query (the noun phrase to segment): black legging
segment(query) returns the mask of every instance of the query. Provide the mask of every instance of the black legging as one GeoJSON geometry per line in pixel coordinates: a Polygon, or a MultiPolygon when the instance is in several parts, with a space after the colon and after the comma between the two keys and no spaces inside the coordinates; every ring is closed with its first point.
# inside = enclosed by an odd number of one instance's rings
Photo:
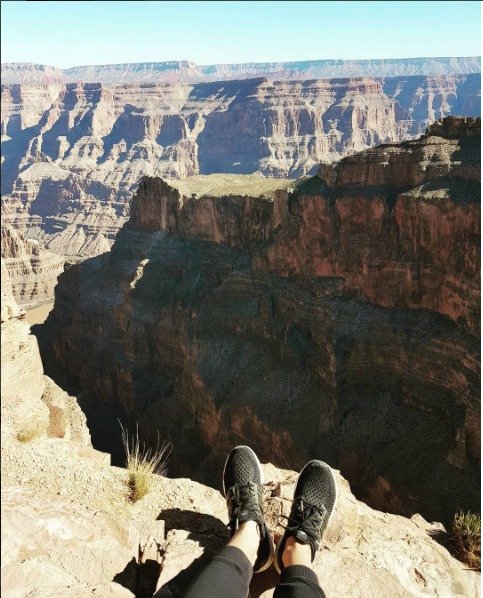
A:
{"type": "MultiPolygon", "coordinates": [[[[191,584],[184,595],[187,598],[246,598],[249,594],[249,586],[253,573],[253,569],[246,555],[238,548],[231,546],[226,546],[215,556],[211,559],[206,567],[191,584]]],[[[299,565],[293,565],[285,568],[282,572],[277,586],[274,593],[274,598],[325,598],[325,594],[320,587],[315,572],[310,568],[299,565]]]]}

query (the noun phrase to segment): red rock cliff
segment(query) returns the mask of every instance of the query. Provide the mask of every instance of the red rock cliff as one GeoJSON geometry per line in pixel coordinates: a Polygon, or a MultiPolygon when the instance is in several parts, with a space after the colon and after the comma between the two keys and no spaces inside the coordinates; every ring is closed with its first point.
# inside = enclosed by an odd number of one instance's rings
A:
{"type": "Polygon", "coordinates": [[[144,179],[133,201],[131,219],[119,233],[111,252],[70,268],[60,278],[54,307],[42,332],[45,356],[53,354],[72,382],[83,389],[93,439],[100,449],[111,450],[118,429],[117,416],[127,423],[138,421],[145,437],[155,442],[157,433],[173,442],[172,474],[192,475],[215,483],[226,450],[236,443],[250,443],[263,458],[283,466],[300,467],[307,458],[319,457],[342,469],[359,496],[380,508],[401,513],[421,512],[431,518],[449,521],[458,508],[475,509],[479,503],[479,342],[477,337],[479,237],[478,137],[472,136],[477,120],[448,120],[418,141],[383,146],[345,159],[271,201],[247,197],[186,199],[161,180],[144,179]]]}
{"type": "Polygon", "coordinates": [[[480,184],[479,119],[446,119],[440,124],[429,128],[427,135],[416,141],[381,146],[344,159],[334,165],[322,165],[316,177],[301,185],[290,201],[290,215],[277,232],[263,259],[257,260],[259,269],[289,276],[296,274],[318,277],[342,277],[349,287],[374,303],[389,307],[426,308],[448,316],[476,334],[479,328],[480,282],[480,184]]]}

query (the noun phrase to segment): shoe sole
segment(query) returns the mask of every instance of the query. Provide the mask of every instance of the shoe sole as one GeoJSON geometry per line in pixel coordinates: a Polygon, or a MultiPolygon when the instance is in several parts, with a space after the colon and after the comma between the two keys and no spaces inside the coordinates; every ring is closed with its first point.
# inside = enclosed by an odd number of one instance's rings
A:
{"type": "MultiPolygon", "coordinates": [[[[336,492],[334,506],[330,515],[329,516],[325,530],[326,531],[329,527],[332,519],[337,507],[339,495],[339,488],[337,483],[336,478],[331,467],[326,464],[329,469],[334,483],[336,492]]],[[[275,568],[280,575],[282,571],[279,566],[279,550],[283,535],[282,536],[277,544],[275,551],[274,562],[275,568]]],[[[297,481],[304,470],[310,463],[309,461],[302,469],[299,474],[297,481]]]]}
{"type": "MultiPolygon", "coordinates": [[[[275,547],[272,536],[269,531],[267,526],[267,531],[270,547],[270,554],[266,562],[263,566],[253,573],[260,573],[265,571],[271,566],[274,561],[275,555],[275,547]]],[[[261,483],[259,484],[264,485],[264,475],[262,467],[258,458],[255,452],[249,447],[245,445],[240,445],[234,448],[243,448],[248,450],[256,461],[259,470],[261,483]]],[[[226,499],[225,476],[225,472],[228,461],[230,455],[227,456],[223,470],[223,476],[222,480],[223,484],[223,495],[226,499]]]]}

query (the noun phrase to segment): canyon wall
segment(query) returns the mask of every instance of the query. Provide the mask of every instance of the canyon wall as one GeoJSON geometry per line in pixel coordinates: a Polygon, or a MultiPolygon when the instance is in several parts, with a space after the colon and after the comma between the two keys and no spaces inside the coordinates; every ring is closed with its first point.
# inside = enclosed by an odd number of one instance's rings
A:
{"type": "Polygon", "coordinates": [[[381,146],[344,159],[334,165],[321,165],[318,176],[298,185],[296,194],[290,198],[289,208],[292,218],[285,220],[265,253],[256,259],[259,269],[285,276],[337,277],[344,279],[346,286],[376,304],[393,307],[425,308],[448,316],[478,337],[480,324],[480,221],[480,133],[479,120],[471,119],[464,121],[449,118],[428,128],[428,134],[420,140],[381,146]]]}
{"type": "Polygon", "coordinates": [[[478,510],[480,441],[479,388],[479,159],[479,120],[448,118],[419,140],[381,146],[347,158],[332,166],[322,166],[318,175],[271,197],[186,197],[161,179],[143,178],[132,202],[130,219],[122,228],[111,251],[70,268],[59,278],[54,309],[40,333],[44,355],[57,358],[48,368],[62,367],[72,385],[83,389],[84,403],[96,447],[112,450],[120,417],[126,424],[138,421],[144,437],[155,444],[157,434],[174,443],[172,471],[216,483],[226,451],[239,442],[253,446],[263,460],[297,469],[309,458],[322,458],[346,474],[358,496],[381,509],[406,514],[420,512],[430,518],[448,522],[459,508],[478,510]]]}
{"type": "Polygon", "coordinates": [[[55,254],[44,249],[37,240],[23,238],[20,233],[7,223],[2,223],[1,232],[1,255],[4,266],[9,275],[9,282],[14,298],[19,305],[25,308],[32,308],[54,300],[54,288],[57,283],[57,277],[63,271],[65,261],[63,257],[55,254]]]}
{"type": "Polygon", "coordinates": [[[2,91],[2,216],[27,236],[39,239],[52,251],[74,259],[89,257],[107,251],[128,215],[129,200],[143,175],[174,179],[213,173],[262,174],[268,177],[296,177],[317,172],[319,162],[330,162],[375,145],[417,137],[432,122],[449,114],[478,116],[480,112],[480,75],[473,73],[376,78],[289,80],[275,81],[264,78],[207,83],[136,83],[111,86],[97,83],[67,83],[4,85],[2,91]]]}
{"type": "Polygon", "coordinates": [[[26,319],[26,312],[16,303],[12,290],[11,280],[3,259],[1,259],[1,355],[2,453],[15,442],[22,432],[32,431],[32,437],[61,438],[75,443],[78,447],[92,450],[89,432],[86,425],[86,420],[74,397],[68,395],[47,376],[45,376],[36,338],[32,335],[26,319]]]}
{"type": "MultiPolygon", "coordinates": [[[[2,595],[85,598],[96,596],[119,598],[139,596],[164,596],[176,587],[183,589],[183,569],[190,567],[190,577],[228,539],[226,502],[219,492],[190,480],[153,476],[151,491],[137,503],[130,503],[127,471],[110,465],[109,456],[92,449],[85,418],[74,397],[67,395],[44,374],[35,337],[31,335],[22,310],[12,296],[9,276],[2,259],[1,359],[1,493],[2,595]]],[[[427,522],[418,514],[410,520],[377,512],[355,499],[347,482],[335,471],[340,492],[336,510],[313,566],[327,590],[327,596],[350,595],[354,586],[369,592],[376,588],[382,598],[413,595],[422,589],[432,595],[442,595],[449,587],[454,596],[474,596],[477,592],[480,576],[452,556],[433,536],[447,537],[441,524],[427,522]]],[[[265,509],[271,533],[281,533],[280,516],[289,514],[296,478],[295,471],[282,471],[267,463],[263,468],[266,482],[265,509]]],[[[251,585],[251,594],[265,598],[271,597],[278,578],[272,567],[264,576],[256,576],[251,585]]]]}

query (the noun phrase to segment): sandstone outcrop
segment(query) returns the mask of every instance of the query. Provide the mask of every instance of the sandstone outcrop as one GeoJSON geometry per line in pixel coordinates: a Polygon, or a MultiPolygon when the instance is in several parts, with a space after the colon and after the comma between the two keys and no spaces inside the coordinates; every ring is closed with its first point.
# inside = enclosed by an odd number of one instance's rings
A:
{"type": "Polygon", "coordinates": [[[342,470],[357,494],[375,507],[408,515],[418,512],[432,520],[450,521],[457,509],[479,509],[480,416],[479,411],[479,155],[478,120],[449,119],[417,141],[382,146],[345,159],[333,166],[321,166],[320,175],[270,197],[187,197],[160,179],[144,178],[132,203],[131,218],[119,233],[111,252],[72,267],[59,278],[54,309],[40,333],[46,357],[54,355],[73,385],[83,389],[87,416],[96,447],[111,451],[118,431],[117,417],[126,423],[138,421],[142,432],[155,443],[157,433],[174,443],[172,472],[216,484],[225,453],[236,443],[249,443],[263,459],[285,468],[299,468],[307,458],[319,457],[342,470]]]}
{"type": "Polygon", "coordinates": [[[224,81],[232,79],[244,79],[263,76],[283,80],[350,77],[381,77],[468,74],[481,72],[481,57],[428,57],[422,58],[384,59],[368,60],[313,60],[290,62],[249,63],[239,64],[217,64],[200,66],[190,61],[180,61],[78,66],[65,69],[29,63],[2,63],[2,82],[6,84],[29,83],[77,82],[78,81],[110,84],[129,83],[185,82],[192,83],[207,81],[224,81]]]}
{"type": "MultiPolygon", "coordinates": [[[[90,460],[80,459],[75,466],[67,460],[62,476],[65,487],[60,497],[54,490],[59,487],[58,475],[49,478],[50,493],[33,484],[33,476],[24,475],[23,485],[10,485],[2,490],[2,592],[9,596],[73,596],[77,598],[97,594],[104,596],[180,596],[187,583],[206,564],[206,559],[227,541],[225,502],[219,492],[186,479],[155,479],[153,491],[139,504],[130,506],[125,497],[124,471],[118,468],[93,469],[90,460]],[[82,485],[87,479],[95,492],[89,499],[83,495],[82,485]]],[[[445,537],[441,524],[430,524],[416,514],[411,520],[375,511],[355,499],[344,479],[337,475],[341,492],[337,511],[313,564],[328,598],[342,595],[350,597],[378,595],[382,598],[407,598],[420,595],[477,598],[480,576],[457,561],[432,537],[445,537]]],[[[280,533],[279,515],[288,513],[296,476],[294,472],[280,470],[265,464],[267,522],[274,533],[280,533]]],[[[277,574],[273,568],[252,580],[252,595],[269,598],[277,582],[277,574]]],[[[48,460],[38,441],[37,454],[43,454],[44,459],[34,463],[48,465],[48,460]]]]}
{"type": "Polygon", "coordinates": [[[82,464],[95,471],[110,464],[109,456],[93,450],[85,418],[75,398],[68,395],[44,374],[36,339],[30,332],[24,312],[15,302],[8,271],[2,258],[1,378],[2,547],[2,595],[13,597],[27,596],[90,595],[94,588],[103,595],[123,596],[132,594],[111,581],[121,566],[133,556],[136,545],[127,528],[106,515],[72,502],[75,496],[59,497],[69,486],[69,476],[89,491],[90,477],[83,472],[82,464]]]}
{"type": "Polygon", "coordinates": [[[31,308],[53,300],[54,294],[54,288],[57,283],[57,277],[63,271],[65,261],[63,257],[46,250],[42,247],[38,240],[24,239],[20,233],[7,223],[2,223],[1,232],[1,256],[5,267],[8,272],[13,295],[19,305],[25,308],[31,308]]]}
{"type": "Polygon", "coordinates": [[[5,435],[13,436],[24,424],[32,422],[33,426],[46,430],[48,426],[49,414],[48,409],[41,400],[45,384],[43,378],[43,371],[36,339],[31,334],[25,319],[26,315],[24,310],[20,309],[13,297],[8,273],[2,259],[1,312],[1,374],[2,418],[2,440],[5,435]],[[25,393],[31,400],[25,402],[22,397],[25,393]]]}
{"type": "Polygon", "coordinates": [[[44,373],[36,339],[30,332],[26,319],[25,311],[19,307],[13,296],[9,273],[2,258],[1,338],[1,346],[2,446],[26,431],[35,437],[60,438],[75,442],[82,447],[91,447],[90,437],[85,424],[85,417],[74,398],[68,395],[49,378],[44,373]]]}
{"type": "Polygon", "coordinates": [[[260,173],[268,177],[294,177],[315,173],[320,162],[330,162],[381,143],[395,142],[419,136],[430,122],[450,114],[472,116],[480,115],[480,75],[472,73],[373,78],[271,80],[264,78],[208,83],[147,83],[106,85],[98,82],[6,85],[2,88],[2,213],[5,220],[13,223],[26,236],[41,239],[48,249],[72,258],[89,257],[105,251],[111,246],[117,232],[127,218],[129,201],[143,175],[175,179],[214,173],[253,174],[260,173]]]}
{"type": "MultiPolygon", "coordinates": [[[[346,481],[337,475],[340,497],[335,516],[324,538],[322,549],[317,553],[314,566],[327,597],[386,596],[406,597],[423,595],[462,596],[474,596],[479,578],[477,574],[457,573],[446,565],[441,567],[440,557],[447,551],[428,538],[441,534],[441,524],[429,524],[417,514],[411,520],[374,511],[354,498],[346,481]],[[404,556],[399,552],[403,546],[404,556]]],[[[188,572],[200,570],[200,563],[196,562],[202,554],[203,534],[211,535],[214,541],[207,543],[210,550],[223,539],[222,529],[213,517],[195,520],[188,512],[179,510],[172,513],[173,522],[166,521],[166,544],[155,598],[177,596],[184,586],[187,574],[175,576],[183,568],[188,572]],[[182,529],[168,529],[182,523],[182,529]]],[[[268,463],[264,468],[265,479],[268,480],[265,506],[268,524],[275,534],[283,532],[278,522],[281,514],[288,515],[296,479],[296,473],[277,469],[268,463]]],[[[267,598],[272,595],[273,588],[277,582],[277,576],[273,568],[252,579],[251,594],[267,598]]],[[[217,498],[217,511],[225,521],[223,502],[217,498]]]]}

